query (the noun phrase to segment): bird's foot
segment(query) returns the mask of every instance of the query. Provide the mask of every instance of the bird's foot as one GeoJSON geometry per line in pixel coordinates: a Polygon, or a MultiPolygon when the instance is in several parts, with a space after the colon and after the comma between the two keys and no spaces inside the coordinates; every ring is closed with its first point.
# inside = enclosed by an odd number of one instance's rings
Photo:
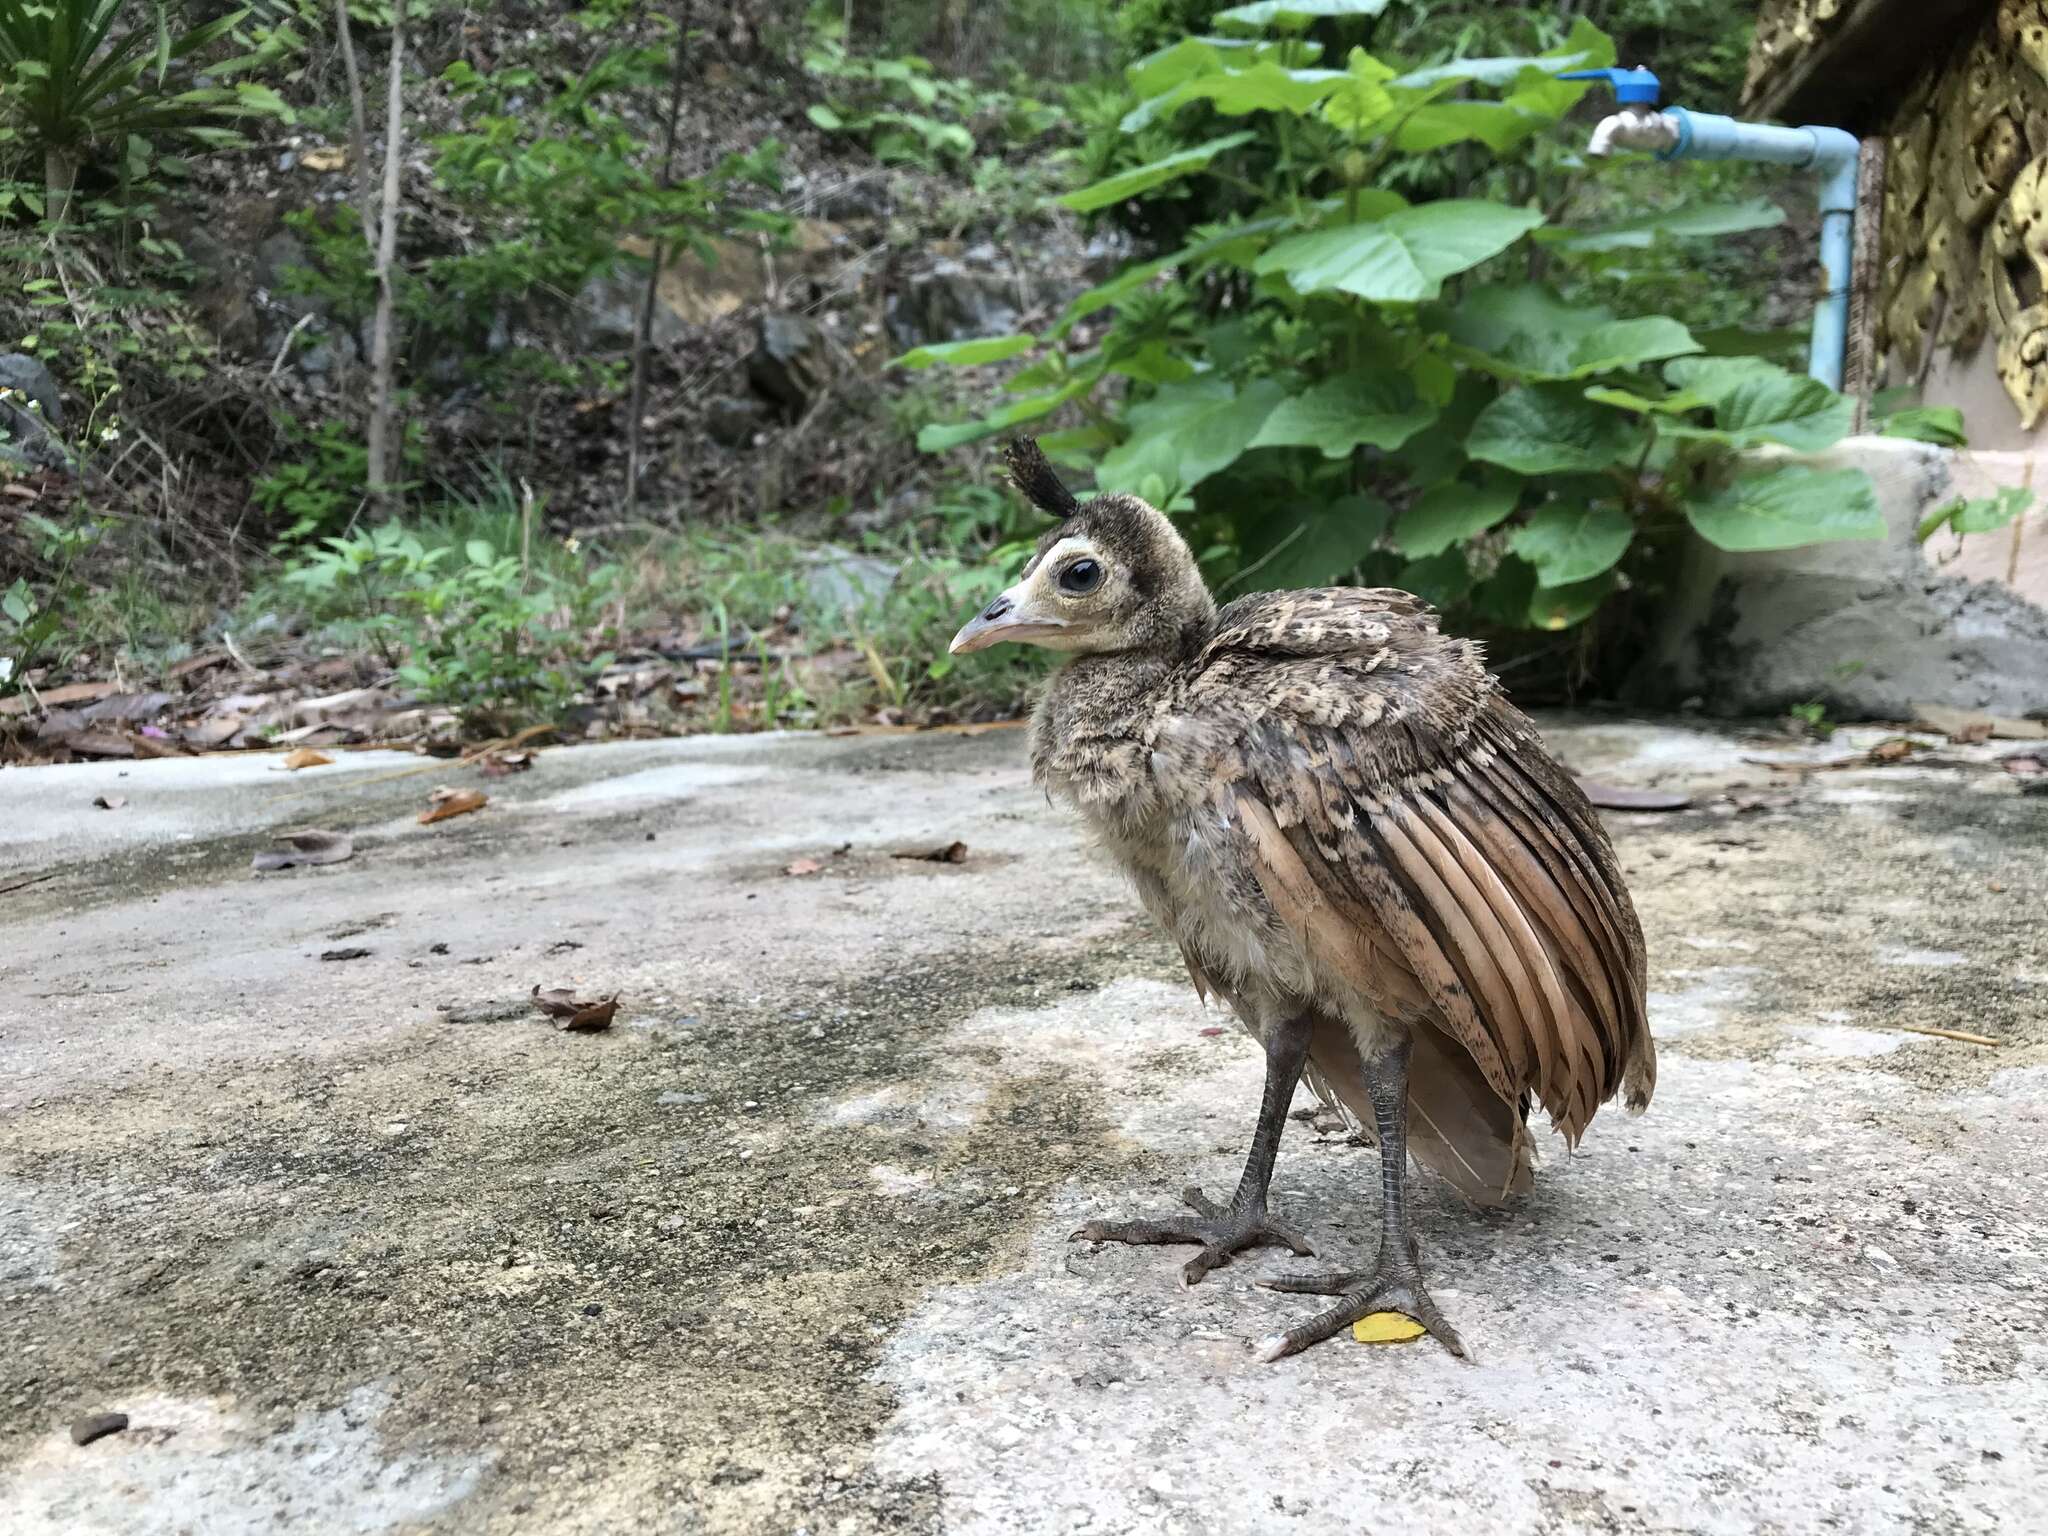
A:
{"type": "Polygon", "coordinates": [[[1069,1240],[1142,1244],[1198,1243],[1202,1250],[1182,1268],[1182,1285],[1192,1286],[1240,1250],[1259,1245],[1284,1245],[1300,1256],[1313,1256],[1314,1249],[1293,1230],[1269,1220],[1263,1202],[1248,1208],[1218,1205],[1192,1185],[1183,1192],[1183,1199],[1198,1215],[1123,1222],[1090,1221],[1071,1234],[1069,1240]]]}
{"type": "Polygon", "coordinates": [[[1384,1247],[1375,1270],[1278,1277],[1257,1282],[1263,1287],[1280,1292],[1339,1297],[1338,1303],[1299,1325],[1261,1340],[1256,1350],[1263,1361],[1273,1361],[1301,1351],[1332,1336],[1374,1312],[1399,1312],[1419,1323],[1455,1357],[1466,1357],[1463,1343],[1428,1294],[1423,1281],[1416,1244],[1410,1243],[1390,1260],[1384,1247]]]}

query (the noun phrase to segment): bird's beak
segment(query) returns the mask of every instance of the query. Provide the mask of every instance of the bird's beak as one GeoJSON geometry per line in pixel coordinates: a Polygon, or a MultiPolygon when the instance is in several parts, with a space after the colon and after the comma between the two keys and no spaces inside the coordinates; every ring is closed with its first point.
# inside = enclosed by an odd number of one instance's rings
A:
{"type": "Polygon", "coordinates": [[[1037,610],[1022,584],[1003,592],[982,612],[960,629],[949,646],[949,654],[958,655],[980,650],[999,643],[1035,640],[1069,628],[1066,620],[1037,610]]]}

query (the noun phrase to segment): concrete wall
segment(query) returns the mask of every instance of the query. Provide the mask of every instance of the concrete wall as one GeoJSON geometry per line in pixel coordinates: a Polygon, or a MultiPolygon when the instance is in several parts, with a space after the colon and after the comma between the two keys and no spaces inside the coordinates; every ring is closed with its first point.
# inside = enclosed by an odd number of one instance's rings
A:
{"type": "MultiPolygon", "coordinates": [[[[1916,703],[1931,702],[2013,716],[2048,716],[2048,513],[2037,509],[2006,530],[1964,538],[1945,532],[1922,547],[1915,535],[1926,514],[1960,497],[1981,497],[2004,485],[2035,485],[2037,453],[1947,450],[1897,439],[1858,436],[1811,461],[1824,468],[1861,467],[1873,477],[1890,532],[1887,538],[1762,554],[1731,555],[1700,542],[1688,555],[1646,684],[1698,695],[1717,712],[1772,712],[1807,700],[1822,699],[1837,718],[1909,719],[1916,703]]],[[[2048,497],[2048,465],[2035,488],[2048,497]]]]}

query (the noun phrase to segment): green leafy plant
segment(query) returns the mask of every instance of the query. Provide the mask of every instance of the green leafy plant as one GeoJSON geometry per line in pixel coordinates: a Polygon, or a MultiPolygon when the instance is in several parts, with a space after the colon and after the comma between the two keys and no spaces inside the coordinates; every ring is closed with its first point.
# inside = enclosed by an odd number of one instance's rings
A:
{"type": "Polygon", "coordinates": [[[1058,126],[1062,115],[1056,107],[1040,99],[938,74],[928,60],[916,55],[868,59],[850,53],[833,30],[823,30],[805,55],[805,71],[828,86],[827,100],[807,109],[808,118],[823,131],[859,139],[882,161],[912,163],[929,170],[966,165],[976,154],[978,129],[1012,144],[1029,144],[1058,126]]]}
{"type": "Polygon", "coordinates": [[[100,525],[84,519],[66,526],[32,512],[21,519],[43,570],[38,577],[20,576],[0,591],[0,698],[18,693],[28,686],[31,672],[63,661],[78,638],[76,616],[87,592],[77,569],[81,557],[100,539],[100,525]]]}
{"type": "Polygon", "coordinates": [[[1219,584],[1240,589],[1363,577],[1396,583],[1497,626],[1563,630],[1584,621],[1616,589],[1659,580],[1666,551],[1685,528],[1728,550],[1761,550],[1885,533],[1868,478],[1750,451],[1817,452],[1851,430],[1853,403],[1762,356],[1727,356],[1670,315],[1626,315],[1528,276],[1618,248],[1770,222],[1757,208],[1579,227],[1551,225],[1531,181],[1584,87],[1556,79],[1561,70],[1612,63],[1612,42],[1582,18],[1539,56],[1388,61],[1356,46],[1328,61],[1320,39],[1386,9],[1381,0],[1288,0],[1219,12],[1219,35],[1180,37],[1129,66],[1118,135],[1150,154],[1099,156],[1107,174],[1060,199],[1070,210],[1100,215],[1157,205],[1215,217],[1126,217],[1133,228],[1180,229],[1178,249],[1140,261],[1076,299],[1046,332],[921,348],[897,361],[907,367],[1026,361],[1002,386],[1010,400],[974,421],[926,426],[918,441],[930,452],[1029,427],[1056,458],[1091,469],[1100,489],[1132,491],[1180,515],[1219,584]],[[1396,164],[1408,163],[1407,194],[1386,184],[1396,164]]]}
{"type": "Polygon", "coordinates": [[[553,566],[480,534],[445,543],[395,522],[319,541],[286,570],[282,579],[305,595],[315,612],[337,620],[390,658],[399,676],[425,702],[451,708],[472,728],[503,731],[534,720],[553,720],[612,658],[591,643],[604,630],[603,612],[619,584],[617,568],[573,558],[553,566]]]}
{"type": "Polygon", "coordinates": [[[174,136],[217,148],[243,143],[225,121],[254,114],[290,118],[291,111],[271,87],[260,84],[186,86],[172,81],[172,70],[232,31],[248,14],[242,10],[174,34],[164,7],[127,0],[23,0],[0,8],[0,153],[17,144],[42,157],[48,215],[61,218],[83,166],[95,153],[115,153],[126,166],[128,145],[174,136]]]}

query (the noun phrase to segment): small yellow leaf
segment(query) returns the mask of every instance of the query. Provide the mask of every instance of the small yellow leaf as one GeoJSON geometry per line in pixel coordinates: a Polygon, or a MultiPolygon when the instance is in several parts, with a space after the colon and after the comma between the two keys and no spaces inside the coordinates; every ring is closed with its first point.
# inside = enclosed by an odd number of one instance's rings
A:
{"type": "Polygon", "coordinates": [[[305,768],[330,765],[334,760],[327,755],[312,748],[300,747],[290,752],[283,760],[282,767],[288,771],[297,771],[305,768]]]}
{"type": "Polygon", "coordinates": [[[306,169],[322,173],[327,173],[341,170],[347,165],[348,157],[346,150],[337,147],[308,149],[301,157],[300,162],[306,169]]]}
{"type": "Polygon", "coordinates": [[[1406,1342],[1423,1336],[1427,1331],[1422,1324],[1400,1312],[1373,1312],[1353,1323],[1354,1340],[1363,1343],[1406,1342]]]}

